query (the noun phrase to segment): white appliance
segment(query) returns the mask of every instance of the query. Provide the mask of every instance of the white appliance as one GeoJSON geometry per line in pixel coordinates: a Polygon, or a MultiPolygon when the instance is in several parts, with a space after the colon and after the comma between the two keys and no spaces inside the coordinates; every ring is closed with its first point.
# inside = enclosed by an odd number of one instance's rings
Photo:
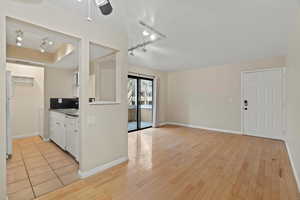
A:
{"type": "Polygon", "coordinates": [[[12,85],[12,78],[11,73],[12,72],[8,71],[6,73],[6,143],[7,145],[6,154],[8,158],[12,155],[12,138],[11,121],[11,100],[13,96],[12,85]]]}

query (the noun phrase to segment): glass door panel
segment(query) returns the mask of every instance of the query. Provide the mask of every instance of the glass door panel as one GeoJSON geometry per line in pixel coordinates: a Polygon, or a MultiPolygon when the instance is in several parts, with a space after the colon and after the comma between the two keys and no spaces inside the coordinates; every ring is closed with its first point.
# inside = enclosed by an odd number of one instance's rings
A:
{"type": "Polygon", "coordinates": [[[138,115],[137,109],[138,99],[137,95],[138,93],[138,79],[135,77],[128,77],[128,132],[138,130],[138,119],[137,115],[138,115]]]}
{"type": "Polygon", "coordinates": [[[128,132],[134,131],[146,128],[152,127],[153,115],[153,80],[151,79],[144,78],[132,76],[128,76],[128,132]]]}
{"type": "Polygon", "coordinates": [[[139,117],[139,128],[142,129],[150,127],[152,127],[153,113],[153,80],[149,79],[140,78],[139,81],[139,103],[138,107],[139,117]]]}

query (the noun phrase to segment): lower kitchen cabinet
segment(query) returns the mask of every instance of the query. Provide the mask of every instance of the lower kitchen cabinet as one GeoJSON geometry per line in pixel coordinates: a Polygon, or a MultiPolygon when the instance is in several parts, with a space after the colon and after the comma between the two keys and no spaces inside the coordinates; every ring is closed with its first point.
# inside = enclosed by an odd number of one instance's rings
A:
{"type": "Polygon", "coordinates": [[[70,154],[74,156],[77,161],[78,161],[79,157],[79,130],[78,123],[79,125],[78,118],[74,117],[66,116],[66,140],[67,142],[66,149],[70,154]]]}
{"type": "Polygon", "coordinates": [[[51,111],[53,112],[50,112],[49,124],[50,134],[50,139],[58,145],[58,146],[64,150],[66,150],[66,142],[65,119],[65,115],[60,113],[55,112],[51,111]]]}
{"type": "Polygon", "coordinates": [[[79,130],[79,118],[77,117],[72,117],[68,115],[61,113],[53,111],[50,111],[49,121],[50,139],[64,150],[69,152],[78,162],[79,158],[79,137],[80,139],[79,130]]]}

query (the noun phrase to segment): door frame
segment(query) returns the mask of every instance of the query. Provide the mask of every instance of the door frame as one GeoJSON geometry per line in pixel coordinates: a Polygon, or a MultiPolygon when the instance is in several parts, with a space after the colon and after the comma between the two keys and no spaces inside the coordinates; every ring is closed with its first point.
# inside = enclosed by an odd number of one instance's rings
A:
{"type": "MultiPolygon", "coordinates": [[[[245,134],[244,116],[244,112],[245,112],[243,108],[244,104],[244,78],[246,73],[251,73],[269,71],[280,71],[282,74],[282,85],[281,83],[282,89],[282,133],[282,137],[279,138],[269,137],[271,139],[275,139],[284,140],[286,139],[287,125],[286,118],[287,120],[286,114],[287,110],[286,101],[286,67],[276,67],[272,68],[266,68],[250,70],[246,70],[241,72],[241,97],[240,101],[241,119],[241,133],[244,135],[250,135],[246,133],[245,134]]],[[[264,137],[266,136],[261,136],[264,137]]]]}
{"type": "Polygon", "coordinates": [[[137,128],[133,130],[128,131],[128,133],[137,131],[145,129],[151,128],[153,127],[153,123],[152,121],[152,126],[141,128],[140,125],[140,107],[139,99],[140,95],[139,93],[140,89],[140,81],[138,80],[145,80],[152,81],[152,115],[151,119],[153,119],[154,103],[153,99],[154,95],[154,79],[150,78],[148,78],[140,76],[128,75],[127,78],[137,79],[137,110],[136,114],[137,122],[137,128]]]}

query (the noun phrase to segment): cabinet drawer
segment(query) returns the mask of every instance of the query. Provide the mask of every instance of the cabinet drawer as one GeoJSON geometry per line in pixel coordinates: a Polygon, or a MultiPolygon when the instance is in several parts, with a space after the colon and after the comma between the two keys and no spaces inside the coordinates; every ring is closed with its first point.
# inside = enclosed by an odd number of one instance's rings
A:
{"type": "Polygon", "coordinates": [[[50,111],[50,119],[55,119],[61,121],[63,121],[65,119],[65,115],[64,114],[53,111],[50,111]]]}

